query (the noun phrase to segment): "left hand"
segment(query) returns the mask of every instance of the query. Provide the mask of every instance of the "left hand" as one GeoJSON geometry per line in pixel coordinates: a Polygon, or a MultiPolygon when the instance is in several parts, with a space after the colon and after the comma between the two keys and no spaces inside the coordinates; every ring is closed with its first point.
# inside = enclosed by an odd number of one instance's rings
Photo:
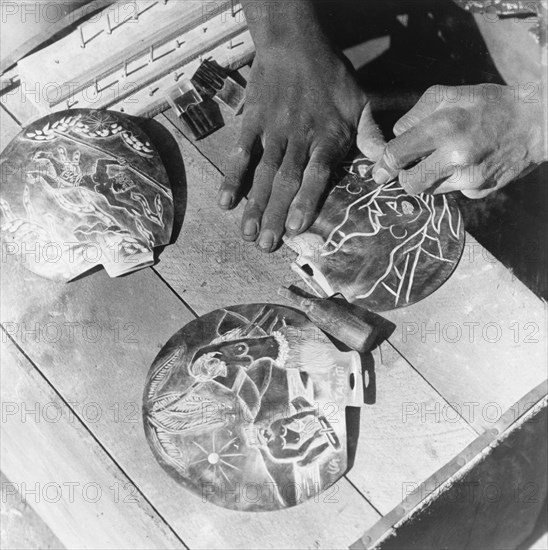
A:
{"type": "Polygon", "coordinates": [[[412,195],[424,192],[441,193],[459,190],[469,198],[481,198],[529,172],[547,159],[544,143],[543,107],[539,94],[526,101],[524,92],[520,98],[514,87],[489,84],[453,87],[435,86],[429,89],[412,109],[397,122],[394,128],[395,138],[387,144],[382,157],[373,168],[373,177],[378,184],[384,184],[397,177],[407,192],[412,195]]]}
{"type": "Polygon", "coordinates": [[[261,161],[257,167],[242,220],[243,239],[256,242],[263,251],[270,252],[277,247],[284,233],[299,234],[309,227],[316,216],[333,170],[346,155],[352,144],[359,126],[361,139],[366,141],[369,154],[377,148],[377,159],[382,152],[384,144],[379,129],[373,122],[369,101],[343,60],[325,46],[295,46],[290,49],[258,52],[252,66],[248,90],[255,90],[246,99],[241,135],[237,146],[229,160],[225,179],[219,193],[219,205],[225,209],[232,208],[242,196],[246,176],[251,170],[254,143],[261,142],[263,151],[261,161]],[[293,96],[288,93],[297,90],[293,96]]]}

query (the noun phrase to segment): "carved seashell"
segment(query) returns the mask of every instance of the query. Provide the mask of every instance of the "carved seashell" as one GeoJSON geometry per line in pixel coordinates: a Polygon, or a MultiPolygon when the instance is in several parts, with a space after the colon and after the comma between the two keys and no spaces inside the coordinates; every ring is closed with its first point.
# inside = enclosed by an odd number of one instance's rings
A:
{"type": "Polygon", "coordinates": [[[350,302],[354,302],[374,311],[385,311],[413,304],[435,291],[451,274],[457,265],[464,247],[464,228],[461,215],[454,199],[448,195],[427,195],[409,196],[397,181],[379,187],[370,176],[371,161],[362,157],[355,160],[327,198],[315,223],[305,233],[288,239],[287,244],[299,254],[296,269],[310,286],[319,287],[329,296],[340,292],[350,302]]]}
{"type": "Polygon", "coordinates": [[[344,474],[348,466],[345,408],[364,395],[353,397],[349,377],[357,377],[356,387],[362,388],[361,367],[359,353],[341,351],[327,338],[317,339],[318,330],[302,312],[274,304],[244,304],[216,310],[192,321],[172,336],[153,362],[148,374],[144,392],[143,413],[146,437],[153,453],[161,466],[186,489],[203,498],[204,478],[213,484],[230,483],[231,487],[268,483],[270,490],[255,499],[240,498],[236,492],[216,491],[207,495],[205,500],[230,509],[245,511],[272,511],[290,507],[316,497],[344,474]],[[313,472],[314,483],[298,494],[282,490],[301,476],[304,468],[313,472]],[[283,436],[291,433],[296,444],[286,445],[283,436]],[[247,370],[240,367],[242,351],[245,355],[247,370]],[[334,406],[334,413],[327,416],[327,403],[334,406]]]}
{"type": "Polygon", "coordinates": [[[110,276],[117,276],[153,264],[153,247],[166,244],[170,241],[173,216],[173,201],[166,172],[159,157],[152,147],[151,162],[144,161],[142,153],[136,150],[130,136],[142,136],[143,141],[148,138],[134,123],[117,113],[75,108],[73,117],[65,112],[51,114],[29,125],[5,149],[2,157],[26,168],[9,175],[0,187],[0,200],[7,205],[13,217],[0,228],[2,237],[21,244],[20,250],[44,246],[48,243],[59,243],[59,258],[54,263],[41,253],[34,262],[22,258],[24,267],[46,278],[64,281],[72,279],[98,265],[103,265],[110,276]],[[95,247],[100,254],[84,254],[81,246],[72,244],[83,242],[95,247]],[[63,169],[64,157],[59,148],[64,149],[71,164],[70,169],[63,169]],[[122,133],[123,140],[109,138],[112,129],[122,133]],[[45,169],[48,159],[57,160],[47,165],[47,170],[36,172],[36,165],[42,163],[45,169]],[[118,197],[125,189],[131,189],[122,202],[118,197]],[[104,169],[114,164],[115,170],[104,169]],[[48,186],[55,189],[55,194],[48,190],[48,186]]]}

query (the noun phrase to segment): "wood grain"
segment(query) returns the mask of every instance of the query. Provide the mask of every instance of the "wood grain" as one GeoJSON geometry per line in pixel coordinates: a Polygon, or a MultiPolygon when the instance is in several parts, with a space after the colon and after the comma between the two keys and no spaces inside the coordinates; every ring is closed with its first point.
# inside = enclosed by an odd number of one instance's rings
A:
{"type": "Polygon", "coordinates": [[[11,483],[48,524],[55,525],[55,534],[67,548],[184,548],[181,542],[109,457],[65,403],[3,332],[0,347],[2,358],[2,397],[3,409],[1,445],[2,449],[1,469],[9,478],[11,483]]]}
{"type": "Polygon", "coordinates": [[[8,112],[10,117],[16,120],[18,124],[24,126],[30,122],[42,116],[38,107],[38,103],[40,96],[40,87],[25,88],[20,85],[14,88],[10,88],[0,96],[0,105],[8,112]]]}
{"type": "Polygon", "coordinates": [[[178,82],[182,75],[190,79],[204,56],[211,56],[224,66],[240,65],[249,60],[254,48],[239,4],[234,2],[234,17],[229,3],[204,2],[193,0],[186,2],[142,0],[137,3],[118,2],[67,36],[21,61],[19,67],[20,79],[28,86],[33,82],[42,90],[37,105],[43,114],[72,107],[103,108],[115,106],[125,112],[136,114],[166,107],[164,95],[178,82]],[[82,35],[95,37],[82,49],[82,35]],[[75,58],[72,52],[81,50],[82,55],[75,58]],[[107,31],[109,21],[113,29],[111,35],[107,31]],[[131,17],[141,11],[137,19],[131,17]]]}
{"type": "Polygon", "coordinates": [[[375,362],[376,396],[375,403],[362,408],[360,418],[360,429],[354,466],[346,476],[375,506],[383,515],[399,504],[409,492],[450,460],[477,437],[476,433],[442,397],[430,387],[399,353],[387,342],[372,354],[375,362]]]}
{"type": "Polygon", "coordinates": [[[182,33],[199,25],[205,18],[203,2],[190,1],[183,4],[177,1],[164,3],[153,0],[141,0],[134,2],[119,0],[113,5],[109,6],[71,33],[21,61],[18,65],[21,78],[31,81],[58,83],[58,87],[62,87],[60,99],[62,99],[68,88],[64,88],[64,84],[73,81],[73,90],[79,90],[86,84],[109,73],[113,68],[146,52],[151,46],[169,40],[173,33],[182,33]],[[82,34],[86,43],[82,48],[82,34]],[[74,53],[79,51],[80,55],[75,57],[74,53]]]}
{"type": "Polygon", "coordinates": [[[391,337],[391,341],[401,354],[479,431],[490,428],[503,413],[529,391],[547,379],[546,360],[546,304],[538,298],[468,234],[463,257],[451,278],[435,293],[417,304],[385,314],[400,327],[391,337]]]}

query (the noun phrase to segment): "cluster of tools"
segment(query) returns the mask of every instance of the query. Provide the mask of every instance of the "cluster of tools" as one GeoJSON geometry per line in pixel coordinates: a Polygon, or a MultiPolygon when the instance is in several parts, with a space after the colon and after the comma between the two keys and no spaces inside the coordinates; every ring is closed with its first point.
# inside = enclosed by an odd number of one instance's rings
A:
{"type": "Polygon", "coordinates": [[[202,139],[219,129],[224,125],[222,114],[217,104],[222,104],[229,108],[235,117],[243,108],[245,93],[245,88],[228,75],[225,70],[213,61],[205,60],[190,79],[184,78],[167,92],[166,96],[170,105],[186,124],[196,140],[202,139]]]}

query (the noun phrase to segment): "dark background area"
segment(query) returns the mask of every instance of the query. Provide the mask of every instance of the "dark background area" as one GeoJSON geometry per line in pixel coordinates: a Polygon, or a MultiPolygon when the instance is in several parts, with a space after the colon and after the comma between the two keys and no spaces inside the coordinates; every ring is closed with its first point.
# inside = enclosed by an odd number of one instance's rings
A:
{"type": "MultiPolygon", "coordinates": [[[[358,69],[358,79],[372,99],[375,115],[387,138],[393,137],[392,128],[395,122],[416,103],[428,87],[437,84],[451,85],[478,84],[487,82],[505,84],[490,56],[472,15],[460,8],[450,0],[331,0],[319,2],[325,28],[336,45],[342,50],[389,34],[390,38],[390,49],[358,69]]],[[[548,253],[547,248],[548,218],[546,214],[548,205],[548,168],[546,163],[529,175],[480,200],[467,199],[460,193],[456,193],[465,221],[467,230],[492,254],[501,261],[524,283],[541,298],[548,300],[548,253]]]]}

